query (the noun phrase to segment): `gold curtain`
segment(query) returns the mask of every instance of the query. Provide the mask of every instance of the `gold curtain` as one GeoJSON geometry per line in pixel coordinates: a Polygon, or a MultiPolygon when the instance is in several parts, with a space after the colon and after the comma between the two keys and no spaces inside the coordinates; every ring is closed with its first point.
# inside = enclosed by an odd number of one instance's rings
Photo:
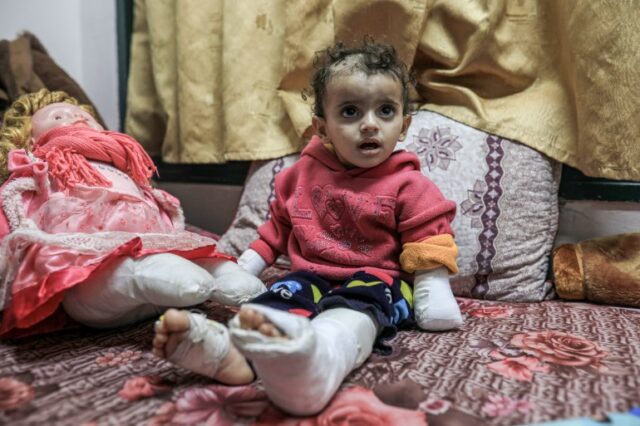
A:
{"type": "Polygon", "coordinates": [[[173,163],[220,163],[229,160],[246,160],[274,158],[299,151],[302,141],[295,133],[282,102],[276,94],[280,82],[286,1],[242,0],[236,1],[212,0],[208,1],[188,0],[135,0],[134,5],[134,25],[132,37],[126,132],[137,138],[151,154],[162,154],[163,160],[173,163]]]}
{"type": "MultiPolygon", "coordinates": [[[[359,41],[366,35],[394,44],[405,61],[412,66],[418,81],[416,97],[419,105],[488,132],[519,141],[590,175],[610,178],[640,180],[640,119],[640,51],[640,8],[631,0],[538,0],[242,0],[222,2],[222,12],[208,36],[217,40],[217,53],[223,52],[225,65],[202,78],[223,93],[215,107],[215,132],[203,138],[211,145],[204,146],[196,136],[169,138],[172,118],[182,110],[168,111],[164,102],[161,115],[169,117],[151,127],[160,132],[166,124],[162,150],[166,161],[183,161],[187,158],[203,163],[222,159],[265,159],[298,150],[310,123],[310,103],[300,96],[313,69],[313,53],[331,44],[334,40],[359,41]],[[273,28],[269,38],[261,27],[273,28]]],[[[181,12],[171,14],[172,24],[157,27],[164,37],[178,38],[169,31],[179,17],[188,18],[185,8],[190,2],[136,2],[137,7],[179,4],[181,12]]],[[[150,56],[153,71],[147,80],[159,82],[155,48],[138,58],[134,41],[132,76],[134,82],[136,63],[150,56]]],[[[181,55],[178,61],[169,63],[171,69],[185,68],[184,60],[207,53],[200,47],[189,46],[200,54],[181,55]]],[[[177,81],[166,80],[168,93],[184,92],[178,75],[177,81]]],[[[204,95],[198,88],[184,102],[198,102],[204,95]]],[[[192,117],[181,118],[182,127],[198,125],[192,117]]],[[[153,41],[154,31],[147,31],[151,46],[168,48],[153,41]]],[[[145,105],[152,105],[159,97],[147,93],[145,105]]],[[[146,23],[152,28],[152,14],[146,13],[146,23]]],[[[141,19],[136,9],[136,26],[141,19]]],[[[139,137],[132,125],[132,135],[139,137]]]]}

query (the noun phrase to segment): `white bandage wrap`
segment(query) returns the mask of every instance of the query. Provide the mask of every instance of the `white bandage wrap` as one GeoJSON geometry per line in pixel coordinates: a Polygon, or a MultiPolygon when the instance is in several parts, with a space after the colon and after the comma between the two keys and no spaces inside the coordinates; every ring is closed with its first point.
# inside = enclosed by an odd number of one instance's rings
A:
{"type": "Polygon", "coordinates": [[[136,259],[126,257],[115,261],[98,270],[86,281],[68,290],[63,300],[64,310],[75,320],[83,324],[100,328],[107,328],[125,325],[160,315],[168,306],[177,308],[192,306],[211,300],[227,305],[240,305],[267,290],[264,284],[257,278],[249,273],[232,261],[217,259],[199,259],[191,261],[170,253],[159,253],[136,259]]]}
{"type": "Polygon", "coordinates": [[[370,355],[377,333],[376,327],[373,321],[368,315],[361,312],[343,308],[332,309],[322,313],[311,321],[306,318],[259,305],[248,304],[247,306],[261,313],[287,335],[289,339],[268,337],[254,330],[242,329],[237,315],[230,322],[230,331],[233,344],[252,362],[258,375],[262,380],[269,398],[277,405],[289,413],[302,416],[315,414],[322,410],[331,399],[346,376],[370,355]]]}
{"type": "Polygon", "coordinates": [[[255,250],[251,249],[246,249],[237,260],[239,265],[254,276],[259,276],[264,270],[268,266],[266,262],[255,250]]]}
{"type": "Polygon", "coordinates": [[[267,289],[263,282],[255,276],[237,264],[231,261],[214,259],[197,259],[193,261],[209,272],[214,279],[213,290],[210,299],[217,302],[225,305],[238,306],[243,303],[247,302],[266,291],[267,289]]]}
{"type": "Polygon", "coordinates": [[[64,310],[75,320],[86,325],[102,328],[108,328],[129,324],[159,315],[168,307],[184,307],[199,304],[209,299],[214,290],[214,279],[207,271],[190,261],[179,256],[168,253],[160,253],[137,259],[126,257],[115,261],[99,269],[86,281],[73,287],[66,292],[63,301],[64,310]]]}
{"type": "Polygon", "coordinates": [[[419,327],[425,330],[432,331],[442,331],[449,330],[460,327],[463,323],[462,316],[459,307],[451,290],[447,268],[441,267],[433,270],[423,271],[417,271],[415,276],[413,293],[415,318],[419,327]]]}
{"type": "Polygon", "coordinates": [[[219,368],[222,361],[227,355],[230,349],[230,339],[228,331],[226,327],[214,321],[206,319],[203,315],[192,313],[188,313],[190,324],[189,330],[182,332],[180,336],[174,336],[180,340],[173,353],[166,358],[171,362],[196,373],[212,378],[214,378],[219,368]]]}

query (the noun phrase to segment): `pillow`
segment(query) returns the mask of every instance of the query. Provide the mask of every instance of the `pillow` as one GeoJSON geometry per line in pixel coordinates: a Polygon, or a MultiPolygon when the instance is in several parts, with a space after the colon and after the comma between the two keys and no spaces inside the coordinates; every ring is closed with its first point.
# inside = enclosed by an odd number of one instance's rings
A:
{"type": "MultiPolygon", "coordinates": [[[[552,284],[547,279],[549,259],[558,225],[558,190],[561,166],[542,154],[521,144],[480,131],[430,111],[415,112],[405,140],[398,147],[417,153],[421,162],[422,172],[436,184],[447,198],[456,202],[458,209],[452,225],[460,252],[458,259],[459,273],[452,278],[452,289],[457,296],[498,300],[527,302],[544,300],[553,297],[552,284]]],[[[274,196],[273,187],[275,174],[293,163],[298,157],[294,155],[275,160],[257,163],[254,171],[248,177],[237,214],[230,228],[220,239],[221,251],[238,255],[258,236],[255,230],[267,218],[268,205],[274,196]]]]}
{"type": "Polygon", "coordinates": [[[244,187],[235,216],[226,232],[221,236],[218,242],[218,248],[221,252],[238,257],[258,236],[256,229],[269,218],[269,205],[275,197],[275,175],[282,170],[290,166],[298,159],[299,155],[295,154],[273,160],[252,162],[244,187]]]}
{"type": "Polygon", "coordinates": [[[452,289],[457,296],[523,302],[539,301],[553,297],[552,284],[547,279],[550,255],[558,224],[558,194],[561,166],[544,155],[526,146],[470,127],[430,111],[418,111],[413,117],[407,136],[400,146],[417,154],[420,159],[422,172],[436,184],[447,198],[456,202],[458,209],[452,225],[456,242],[460,250],[458,260],[459,272],[452,280],[452,289]]]}

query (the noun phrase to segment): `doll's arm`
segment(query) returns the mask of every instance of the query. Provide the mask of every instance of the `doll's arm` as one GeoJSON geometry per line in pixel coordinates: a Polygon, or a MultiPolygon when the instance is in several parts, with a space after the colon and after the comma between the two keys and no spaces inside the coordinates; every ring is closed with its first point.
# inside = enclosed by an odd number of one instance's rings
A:
{"type": "Polygon", "coordinates": [[[14,150],[9,153],[8,167],[12,174],[0,187],[0,239],[17,227],[36,227],[27,217],[27,212],[30,204],[36,196],[41,199],[46,199],[49,195],[49,181],[47,175],[47,163],[33,160],[25,150],[14,150]]]}
{"type": "Polygon", "coordinates": [[[164,218],[172,224],[175,230],[184,230],[185,226],[185,220],[183,211],[179,200],[167,192],[159,189],[154,188],[150,192],[163,213],[164,218]]]}
{"type": "Polygon", "coordinates": [[[11,179],[4,184],[0,189],[0,196],[2,199],[2,213],[8,227],[8,231],[11,232],[19,228],[27,228],[34,229],[38,226],[29,218],[27,213],[30,205],[36,195],[41,195],[45,199],[47,194],[42,194],[35,179],[30,177],[22,177],[15,179],[11,179]]]}

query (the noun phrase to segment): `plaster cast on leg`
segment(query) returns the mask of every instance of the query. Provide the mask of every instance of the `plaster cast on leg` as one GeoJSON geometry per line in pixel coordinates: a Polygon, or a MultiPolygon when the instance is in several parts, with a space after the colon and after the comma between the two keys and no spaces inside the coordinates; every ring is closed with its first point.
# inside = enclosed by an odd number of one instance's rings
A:
{"type": "Polygon", "coordinates": [[[417,271],[414,283],[414,309],[416,322],[420,328],[430,331],[441,331],[448,330],[460,327],[463,322],[461,313],[459,307],[451,290],[447,268],[441,267],[434,270],[424,271],[417,271]]]}
{"type": "Polygon", "coordinates": [[[242,309],[252,309],[262,314],[267,320],[275,325],[289,338],[269,337],[253,329],[244,329],[237,314],[231,321],[230,328],[232,341],[239,351],[252,361],[255,369],[262,380],[268,395],[273,402],[288,412],[295,415],[310,415],[321,411],[331,399],[346,376],[370,355],[377,333],[376,325],[369,315],[362,312],[344,308],[331,309],[322,313],[311,321],[306,318],[259,305],[247,304],[242,309]]]}

